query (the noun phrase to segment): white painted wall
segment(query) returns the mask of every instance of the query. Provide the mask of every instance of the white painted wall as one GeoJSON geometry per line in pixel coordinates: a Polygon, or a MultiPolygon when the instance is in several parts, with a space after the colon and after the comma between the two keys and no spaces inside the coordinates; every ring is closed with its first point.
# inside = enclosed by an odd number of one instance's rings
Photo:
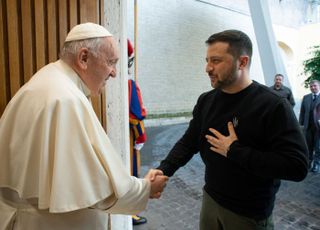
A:
{"type": "MultiPolygon", "coordinates": [[[[249,16],[247,1],[241,0],[241,9],[231,10],[219,6],[206,4],[195,0],[152,0],[144,1],[138,0],[138,80],[142,93],[143,101],[150,115],[151,114],[174,113],[192,111],[198,97],[201,93],[211,89],[210,83],[205,72],[205,65],[206,47],[205,42],[210,35],[217,32],[228,29],[236,29],[244,31],[249,35],[253,42],[254,52],[251,73],[252,78],[264,84],[259,54],[250,15],[249,16]]],[[[128,18],[128,30],[129,38],[133,41],[133,1],[128,1],[129,5],[128,18]]]]}
{"type": "MultiPolygon", "coordinates": [[[[299,32],[298,40],[299,38],[298,45],[298,49],[296,53],[296,64],[297,62],[296,76],[297,76],[302,73],[303,67],[302,62],[307,59],[310,58],[310,47],[312,47],[316,45],[320,45],[320,23],[316,24],[313,24],[300,28],[298,34],[299,32]]],[[[298,85],[295,89],[299,98],[299,102],[301,103],[302,98],[304,94],[310,93],[310,90],[303,87],[303,82],[305,78],[305,76],[303,75],[298,77],[297,82],[298,80],[298,85]]]]}
{"type": "MultiPolygon", "coordinates": [[[[191,111],[199,95],[203,92],[211,89],[205,70],[205,63],[206,47],[204,42],[212,34],[227,29],[237,29],[242,30],[248,34],[252,40],[254,50],[251,77],[261,83],[265,83],[263,76],[260,58],[247,0],[165,0],[160,1],[154,0],[143,1],[138,0],[138,80],[142,93],[143,100],[149,114],[177,113],[191,111]]],[[[299,76],[302,67],[301,63],[308,47],[320,42],[319,29],[316,25],[301,27],[307,18],[305,14],[308,8],[307,1],[303,0],[299,1],[294,0],[286,1],[268,0],[273,28],[277,42],[289,48],[293,52],[287,57],[284,49],[279,51],[283,55],[287,76],[290,81],[297,104],[295,110],[297,114],[300,108],[300,102],[303,95],[309,91],[303,88],[303,77],[299,76]]],[[[134,37],[133,28],[133,1],[128,1],[128,35],[132,42],[134,37]]]]}

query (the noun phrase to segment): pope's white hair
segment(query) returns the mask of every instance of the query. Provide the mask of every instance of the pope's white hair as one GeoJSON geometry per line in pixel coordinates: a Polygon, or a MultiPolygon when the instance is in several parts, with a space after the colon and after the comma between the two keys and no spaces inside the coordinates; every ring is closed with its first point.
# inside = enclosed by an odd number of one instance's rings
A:
{"type": "Polygon", "coordinates": [[[88,39],[80,40],[65,42],[60,52],[60,57],[61,59],[65,59],[69,57],[74,57],[78,53],[81,48],[86,48],[96,57],[98,57],[101,45],[103,44],[103,38],[105,37],[101,37],[97,38],[92,38],[88,39]]]}

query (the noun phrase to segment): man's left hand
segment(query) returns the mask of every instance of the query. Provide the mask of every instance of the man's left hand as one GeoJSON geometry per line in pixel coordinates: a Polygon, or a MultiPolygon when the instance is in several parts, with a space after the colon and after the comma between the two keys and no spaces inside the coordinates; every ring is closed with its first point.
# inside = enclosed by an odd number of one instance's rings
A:
{"type": "Polygon", "coordinates": [[[225,136],[223,135],[215,129],[211,128],[209,128],[209,131],[214,134],[214,136],[208,135],[205,136],[207,140],[212,146],[213,147],[210,147],[211,150],[222,155],[223,156],[227,157],[227,154],[229,150],[230,146],[234,141],[238,140],[237,136],[234,129],[232,122],[228,122],[228,126],[229,136],[225,136]]]}

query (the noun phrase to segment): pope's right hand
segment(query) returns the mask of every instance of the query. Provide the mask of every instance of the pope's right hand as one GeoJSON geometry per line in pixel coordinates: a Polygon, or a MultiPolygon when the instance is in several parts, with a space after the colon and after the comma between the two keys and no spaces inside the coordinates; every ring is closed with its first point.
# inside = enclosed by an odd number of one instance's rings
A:
{"type": "Polygon", "coordinates": [[[163,175],[162,171],[161,170],[151,169],[147,174],[145,177],[145,179],[146,179],[150,182],[151,186],[150,194],[150,198],[156,198],[156,199],[160,198],[161,194],[163,191],[165,187],[168,180],[168,177],[163,175]]]}

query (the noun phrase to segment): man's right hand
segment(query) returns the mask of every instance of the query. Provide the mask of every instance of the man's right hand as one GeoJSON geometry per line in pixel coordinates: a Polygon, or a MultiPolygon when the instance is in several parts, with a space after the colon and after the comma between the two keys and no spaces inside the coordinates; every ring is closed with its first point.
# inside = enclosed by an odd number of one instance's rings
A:
{"type": "Polygon", "coordinates": [[[156,199],[160,198],[162,192],[165,187],[168,180],[168,177],[163,175],[163,172],[160,170],[155,169],[151,169],[144,178],[146,179],[150,182],[151,186],[150,194],[150,198],[156,198],[156,199]]]}

